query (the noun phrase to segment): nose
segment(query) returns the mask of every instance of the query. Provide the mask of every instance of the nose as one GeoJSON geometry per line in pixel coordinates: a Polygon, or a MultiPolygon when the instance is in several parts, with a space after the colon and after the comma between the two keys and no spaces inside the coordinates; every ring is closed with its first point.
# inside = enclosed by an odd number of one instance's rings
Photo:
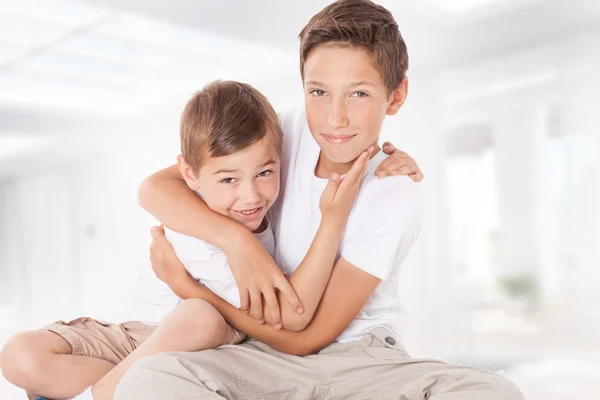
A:
{"type": "Polygon", "coordinates": [[[254,182],[245,182],[239,186],[238,196],[243,203],[251,206],[256,205],[260,202],[261,196],[259,192],[257,187],[254,182]]]}
{"type": "Polygon", "coordinates": [[[328,122],[329,126],[334,129],[342,128],[348,126],[347,108],[344,99],[337,99],[332,101],[329,109],[328,122]]]}

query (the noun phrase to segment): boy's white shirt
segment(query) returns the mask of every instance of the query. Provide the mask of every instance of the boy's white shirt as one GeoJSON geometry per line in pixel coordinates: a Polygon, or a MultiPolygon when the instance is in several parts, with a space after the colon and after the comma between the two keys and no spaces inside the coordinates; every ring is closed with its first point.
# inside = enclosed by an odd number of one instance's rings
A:
{"type": "MultiPolygon", "coordinates": [[[[389,177],[381,180],[374,175],[375,169],[387,156],[380,151],[369,162],[360,192],[352,210],[340,248],[339,254],[351,264],[382,280],[362,310],[351,324],[336,341],[343,342],[356,340],[375,328],[386,327],[400,337],[404,331],[405,314],[401,304],[399,289],[399,276],[400,268],[408,253],[409,248],[418,236],[423,218],[423,204],[420,186],[406,177],[389,177]]],[[[282,270],[291,275],[304,258],[317,231],[321,218],[319,203],[321,195],[327,183],[326,179],[316,178],[314,172],[321,149],[311,136],[303,109],[279,114],[280,121],[284,134],[284,150],[281,175],[282,184],[279,198],[270,211],[271,220],[276,242],[275,260],[282,270]]]]}
{"type": "MultiPolygon", "coordinates": [[[[240,308],[240,301],[238,287],[227,261],[225,253],[218,247],[193,237],[179,233],[165,227],[165,235],[172,245],[178,258],[192,277],[209,288],[213,292],[236,307],[240,308]]],[[[148,324],[157,324],[182,301],[166,284],[155,277],[147,277],[137,288],[138,294],[134,295],[135,306],[129,311],[127,320],[141,321],[148,324]]],[[[265,230],[255,235],[271,255],[274,255],[275,242],[270,222],[265,230]]]]}
{"type": "MultiPolygon", "coordinates": [[[[387,155],[380,151],[369,161],[360,192],[350,215],[339,252],[349,263],[382,280],[362,310],[337,340],[343,342],[358,340],[366,333],[378,327],[386,327],[399,337],[404,332],[405,318],[399,292],[399,271],[410,247],[418,236],[423,218],[423,202],[420,187],[407,177],[389,177],[381,180],[375,176],[374,171],[387,155]]],[[[315,177],[314,173],[320,149],[308,130],[304,109],[280,113],[279,118],[284,134],[283,158],[281,168],[281,188],[279,198],[269,212],[269,227],[257,236],[283,271],[290,275],[300,264],[307,253],[321,221],[319,201],[328,180],[315,177]]],[[[191,275],[236,307],[240,306],[238,288],[223,251],[219,248],[203,241],[165,228],[166,237],[172,244],[177,255],[191,275]]],[[[130,319],[157,325],[181,300],[162,282],[154,277],[141,286],[143,294],[134,296],[136,304],[130,319]]]]}

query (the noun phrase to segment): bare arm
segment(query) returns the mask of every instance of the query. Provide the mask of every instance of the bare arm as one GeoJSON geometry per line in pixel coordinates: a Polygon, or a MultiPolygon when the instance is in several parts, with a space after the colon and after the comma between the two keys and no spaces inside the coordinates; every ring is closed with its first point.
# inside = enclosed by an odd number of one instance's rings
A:
{"type": "Polygon", "coordinates": [[[163,224],[176,231],[199,239],[224,249],[230,248],[232,243],[240,239],[248,239],[247,230],[231,219],[212,211],[201,198],[188,188],[179,171],[176,164],[153,174],[144,180],[139,188],[138,199],[140,206],[151,214],[163,224]]]}
{"type": "Polygon", "coordinates": [[[304,310],[296,293],[272,258],[255,236],[245,228],[236,222],[209,209],[202,199],[187,186],[176,166],[172,166],[150,176],[141,184],[138,199],[141,206],[160,221],[174,230],[197,238],[222,248],[227,255],[228,263],[234,275],[240,291],[241,309],[252,314],[256,319],[263,319],[262,296],[270,311],[272,321],[281,324],[280,307],[275,288],[288,300],[290,308],[300,313],[304,310]]]}
{"type": "MultiPolygon", "coordinates": [[[[322,258],[320,262],[314,263],[308,256],[288,282],[263,246],[249,231],[230,219],[213,212],[184,182],[176,166],[172,166],[156,173],[145,180],[140,187],[139,196],[139,204],[160,221],[176,231],[198,238],[220,247],[224,250],[240,291],[241,309],[248,312],[259,321],[265,319],[273,325],[281,325],[282,321],[281,313],[285,314],[288,327],[294,329],[300,329],[307,324],[319,300],[334,261],[324,261],[329,257],[323,256],[322,251],[314,251],[314,259],[322,258]],[[310,288],[303,292],[302,299],[309,299],[308,314],[299,318],[292,317],[292,313],[302,314],[304,309],[295,290],[302,287],[310,288]],[[308,265],[326,266],[319,271],[319,283],[313,286],[315,270],[308,265]],[[266,300],[263,306],[262,297],[266,300]],[[276,294],[275,288],[280,289],[276,294]]],[[[416,163],[407,154],[389,146],[383,150],[391,156],[378,168],[387,174],[410,175],[413,180],[419,180],[423,178],[416,163]]],[[[324,248],[331,249],[330,243],[323,241],[324,248]]],[[[331,250],[323,250],[329,255],[331,250]]],[[[321,243],[321,239],[314,242],[321,243]]]]}
{"type": "MultiPolygon", "coordinates": [[[[279,292],[279,299],[281,306],[281,314],[283,325],[288,330],[299,331],[304,329],[312,319],[321,299],[337,257],[339,247],[345,228],[346,222],[360,188],[360,184],[372,149],[360,156],[343,179],[336,175],[332,176],[327,185],[320,200],[320,206],[322,218],[319,228],[306,256],[288,280],[304,304],[304,313],[300,314],[284,301],[283,294],[279,292]]],[[[265,310],[264,314],[268,322],[278,329],[283,326],[269,319],[270,310],[265,310]]],[[[177,289],[174,293],[183,298],[189,298],[189,293],[181,292],[177,289]]],[[[172,248],[164,250],[172,253],[172,248]]]]}
{"type": "Polygon", "coordinates": [[[335,340],[350,324],[364,306],[375,289],[381,281],[377,278],[348,263],[345,259],[340,258],[336,263],[320,304],[311,322],[304,330],[297,332],[285,330],[277,330],[268,325],[259,325],[250,317],[234,307],[191,278],[180,281],[178,291],[189,297],[201,298],[212,304],[232,326],[254,338],[263,342],[280,351],[301,356],[315,353],[335,340]]]}
{"type": "Polygon", "coordinates": [[[322,217],[319,228],[304,259],[289,278],[290,283],[302,301],[305,308],[303,314],[299,315],[283,302],[280,294],[282,317],[285,328],[289,330],[301,331],[310,323],[322,297],[336,260],[341,240],[345,230],[346,223],[359,190],[364,173],[373,148],[370,148],[359,156],[343,179],[336,174],[331,177],[321,197],[319,206],[321,211],[322,217]]]}

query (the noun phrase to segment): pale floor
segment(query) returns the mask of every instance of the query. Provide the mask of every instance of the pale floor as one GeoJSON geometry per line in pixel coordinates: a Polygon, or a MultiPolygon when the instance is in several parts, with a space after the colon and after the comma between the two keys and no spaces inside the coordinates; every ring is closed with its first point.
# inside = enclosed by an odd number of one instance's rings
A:
{"type": "MultiPolygon", "coordinates": [[[[591,328],[590,319],[586,320],[587,330],[573,320],[558,321],[550,316],[539,315],[527,320],[513,316],[508,316],[489,309],[475,318],[474,325],[484,327],[471,340],[471,351],[469,356],[463,358],[462,363],[503,369],[503,373],[520,387],[527,400],[540,400],[589,399],[596,398],[600,392],[600,349],[597,332],[591,328]],[[503,331],[492,329],[494,323],[503,327],[503,331]],[[541,324],[546,328],[550,325],[551,329],[541,329],[541,324]]],[[[26,396],[21,390],[11,385],[0,376],[0,400],[25,400],[26,396]]],[[[3,344],[12,332],[0,331],[0,344],[3,344]]]]}

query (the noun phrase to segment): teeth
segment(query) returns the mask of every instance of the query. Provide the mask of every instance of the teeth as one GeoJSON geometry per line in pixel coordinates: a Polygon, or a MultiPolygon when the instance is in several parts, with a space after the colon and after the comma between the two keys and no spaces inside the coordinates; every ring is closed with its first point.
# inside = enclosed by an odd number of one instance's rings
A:
{"type": "Polygon", "coordinates": [[[255,213],[258,209],[257,207],[256,209],[245,211],[240,211],[241,214],[245,215],[249,215],[255,213]]]}

